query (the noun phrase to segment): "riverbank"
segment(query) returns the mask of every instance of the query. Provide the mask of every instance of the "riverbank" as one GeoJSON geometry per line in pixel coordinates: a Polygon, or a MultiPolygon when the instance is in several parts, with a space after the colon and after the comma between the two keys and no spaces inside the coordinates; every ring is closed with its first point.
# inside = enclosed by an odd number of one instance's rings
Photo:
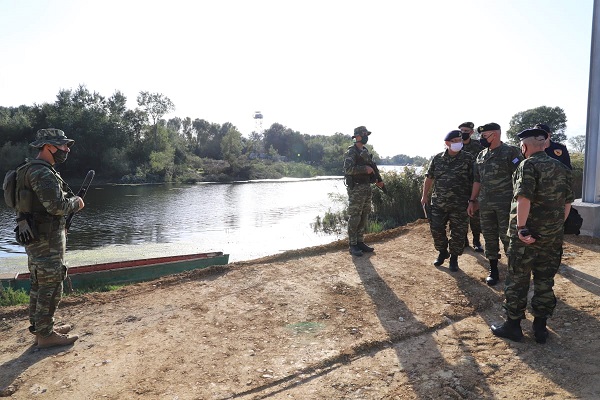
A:
{"type": "MultiPolygon", "coordinates": [[[[549,322],[550,335],[547,345],[536,344],[531,333],[531,315],[522,324],[526,337],[519,344],[492,336],[488,324],[502,319],[502,287],[488,287],[484,282],[486,272],[482,255],[468,250],[459,258],[460,272],[450,273],[445,265],[436,269],[431,263],[435,255],[427,223],[419,222],[369,237],[377,252],[360,258],[351,258],[343,241],[184,274],[122,288],[118,291],[67,297],[57,312],[58,320],[73,323],[80,339],[73,347],[39,350],[33,347],[24,307],[3,308],[0,329],[0,387],[15,399],[29,399],[38,395],[65,400],[87,398],[126,399],[323,399],[470,399],[497,398],[594,399],[600,391],[599,373],[600,285],[600,240],[569,236],[555,289],[559,302],[554,316],[549,322]]],[[[502,279],[506,269],[504,257],[501,261],[502,279]]]]}

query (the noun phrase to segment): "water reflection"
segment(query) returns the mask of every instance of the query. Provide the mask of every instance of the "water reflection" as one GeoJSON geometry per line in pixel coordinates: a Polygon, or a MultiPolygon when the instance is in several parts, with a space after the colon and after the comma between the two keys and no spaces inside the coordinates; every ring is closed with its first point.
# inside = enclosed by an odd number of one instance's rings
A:
{"type": "MultiPolygon", "coordinates": [[[[232,261],[254,258],[286,250],[322,244],[336,240],[336,236],[316,235],[310,226],[317,215],[323,215],[328,209],[337,210],[344,205],[332,201],[329,194],[346,193],[341,178],[310,180],[284,180],[226,184],[101,186],[91,189],[86,196],[86,208],[74,218],[68,240],[68,250],[87,250],[112,246],[148,246],[152,244],[168,244],[162,247],[174,253],[201,251],[223,251],[231,254],[232,261]]],[[[14,218],[11,211],[3,206],[0,211],[2,218],[0,244],[0,260],[15,255],[23,255],[24,249],[14,243],[14,218]]]]}

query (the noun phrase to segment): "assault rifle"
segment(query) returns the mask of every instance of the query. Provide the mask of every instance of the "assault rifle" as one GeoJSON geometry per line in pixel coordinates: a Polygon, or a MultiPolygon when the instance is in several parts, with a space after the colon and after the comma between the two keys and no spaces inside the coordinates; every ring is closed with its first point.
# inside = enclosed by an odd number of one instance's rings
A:
{"type": "MultiPolygon", "coordinates": [[[[82,198],[83,199],[84,198],[87,191],[88,190],[95,175],[95,171],[93,170],[89,170],[79,190],[76,195],[82,198]]],[[[66,220],[65,229],[68,231],[71,225],[75,212],[71,212],[67,217],[66,220]]]]}
{"type": "Polygon", "coordinates": [[[380,182],[384,185],[380,188],[382,190],[384,194],[389,195],[387,188],[386,188],[382,178],[379,170],[376,164],[371,162],[371,163],[366,164],[369,165],[374,171],[374,172],[371,176],[371,183],[375,183],[380,182]]]}

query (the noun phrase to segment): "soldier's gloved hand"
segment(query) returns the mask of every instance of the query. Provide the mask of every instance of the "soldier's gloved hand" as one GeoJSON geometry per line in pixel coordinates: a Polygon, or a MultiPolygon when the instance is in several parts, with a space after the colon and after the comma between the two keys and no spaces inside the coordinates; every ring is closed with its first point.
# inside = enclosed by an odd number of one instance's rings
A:
{"type": "Polygon", "coordinates": [[[17,219],[17,226],[16,231],[21,243],[26,244],[31,242],[36,238],[26,218],[25,217],[21,217],[17,219]]]}

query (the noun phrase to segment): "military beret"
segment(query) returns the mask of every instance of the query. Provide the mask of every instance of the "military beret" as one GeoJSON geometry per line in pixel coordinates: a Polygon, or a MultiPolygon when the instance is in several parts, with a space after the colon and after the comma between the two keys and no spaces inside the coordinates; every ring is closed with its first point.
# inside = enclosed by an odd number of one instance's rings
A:
{"type": "Polygon", "coordinates": [[[549,134],[551,131],[551,130],[548,125],[544,124],[536,124],[534,127],[534,129],[539,129],[543,130],[549,134]]]}
{"type": "Polygon", "coordinates": [[[544,137],[544,140],[548,138],[548,132],[542,129],[532,128],[533,129],[528,129],[524,130],[517,134],[518,138],[521,140],[531,137],[535,137],[542,136],[544,137]]]}
{"type": "Polygon", "coordinates": [[[444,141],[450,141],[455,138],[461,137],[462,132],[459,130],[453,130],[446,134],[444,141]]]}
{"type": "Polygon", "coordinates": [[[367,136],[371,134],[370,130],[369,132],[365,126],[360,126],[356,128],[355,127],[353,137],[358,136],[363,136],[366,132],[367,136]]]}
{"type": "Polygon", "coordinates": [[[497,124],[492,122],[484,125],[477,128],[477,132],[480,133],[488,131],[497,130],[501,130],[500,125],[497,124]]]}
{"type": "Polygon", "coordinates": [[[475,128],[474,127],[474,123],[472,122],[464,122],[458,126],[459,129],[465,127],[471,129],[475,128]]]}

